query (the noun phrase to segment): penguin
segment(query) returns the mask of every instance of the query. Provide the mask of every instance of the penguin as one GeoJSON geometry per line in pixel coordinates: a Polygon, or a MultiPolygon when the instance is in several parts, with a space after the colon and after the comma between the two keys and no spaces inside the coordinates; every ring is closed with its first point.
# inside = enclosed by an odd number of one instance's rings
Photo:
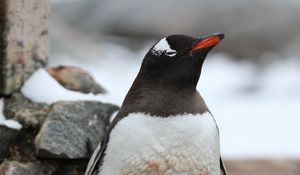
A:
{"type": "Polygon", "coordinates": [[[219,130],[215,121],[205,102],[196,88],[204,61],[207,55],[225,36],[223,33],[216,33],[200,38],[196,38],[184,35],[171,35],[164,38],[155,43],[146,54],[142,62],[139,72],[127,94],[118,113],[108,127],[104,137],[96,149],[89,162],[86,170],[85,175],[219,175],[221,174],[226,175],[226,171],[220,153],[219,130]]]}

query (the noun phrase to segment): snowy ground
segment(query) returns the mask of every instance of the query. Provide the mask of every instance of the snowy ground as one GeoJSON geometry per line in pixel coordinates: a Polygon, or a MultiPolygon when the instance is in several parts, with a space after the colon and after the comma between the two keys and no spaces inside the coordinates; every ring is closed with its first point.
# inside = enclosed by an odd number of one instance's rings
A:
{"type": "MultiPolygon", "coordinates": [[[[221,134],[221,146],[224,157],[229,158],[300,158],[300,141],[299,137],[300,129],[299,125],[300,121],[300,64],[296,58],[290,58],[283,61],[275,61],[271,64],[262,68],[258,68],[250,63],[242,62],[239,63],[231,61],[225,54],[215,54],[208,57],[205,63],[199,83],[198,88],[218,122],[221,134]]],[[[45,70],[39,70],[24,86],[22,90],[23,94],[35,101],[51,103],[63,99],[72,100],[81,99],[87,99],[98,100],[115,103],[120,105],[136,75],[146,49],[143,49],[139,52],[134,52],[119,46],[107,43],[100,46],[102,47],[93,47],[77,49],[75,47],[73,54],[54,54],[50,60],[50,66],[65,65],[72,65],[79,66],[86,69],[93,75],[95,79],[109,91],[109,96],[76,93],[65,89],[56,82],[47,74],[45,70]]],[[[148,44],[145,48],[149,48],[148,44]]]]}

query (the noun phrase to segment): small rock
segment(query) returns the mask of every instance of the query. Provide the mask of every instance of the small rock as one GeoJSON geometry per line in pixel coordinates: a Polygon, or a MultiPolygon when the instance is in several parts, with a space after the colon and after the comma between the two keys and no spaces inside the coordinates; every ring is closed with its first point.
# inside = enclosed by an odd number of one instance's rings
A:
{"type": "Polygon", "coordinates": [[[35,128],[39,128],[45,119],[47,115],[49,109],[49,105],[41,103],[35,103],[26,98],[20,93],[16,93],[11,96],[4,99],[4,110],[3,112],[5,116],[9,119],[13,119],[18,121],[26,128],[31,127],[35,128]]]}
{"type": "Polygon", "coordinates": [[[53,171],[54,173],[55,168],[53,166],[40,163],[38,163],[30,162],[25,164],[15,161],[4,161],[0,166],[0,175],[51,175],[53,171]]]}
{"type": "Polygon", "coordinates": [[[0,162],[2,162],[5,158],[7,155],[9,151],[10,146],[17,138],[19,134],[19,131],[11,128],[5,127],[7,126],[0,125],[0,142],[1,140],[0,149],[0,162]]]}
{"type": "Polygon", "coordinates": [[[112,113],[118,109],[117,106],[94,101],[78,101],[74,102],[58,102],[54,104],[49,111],[48,116],[35,139],[36,152],[39,157],[56,158],[65,158],[70,159],[81,158],[85,158],[90,156],[104,134],[106,127],[109,123],[109,119],[112,113]]]}
{"type": "Polygon", "coordinates": [[[227,169],[227,173],[231,175],[283,175],[299,175],[300,173],[300,164],[299,160],[257,160],[253,159],[251,160],[229,160],[225,161],[225,164],[227,169]]]}
{"type": "Polygon", "coordinates": [[[57,80],[61,85],[68,89],[76,91],[79,91],[83,93],[91,93],[95,94],[104,93],[106,92],[103,87],[102,87],[97,83],[95,81],[91,75],[86,71],[81,68],[77,67],[69,66],[61,66],[53,68],[48,68],[47,70],[51,76],[57,80]]]}

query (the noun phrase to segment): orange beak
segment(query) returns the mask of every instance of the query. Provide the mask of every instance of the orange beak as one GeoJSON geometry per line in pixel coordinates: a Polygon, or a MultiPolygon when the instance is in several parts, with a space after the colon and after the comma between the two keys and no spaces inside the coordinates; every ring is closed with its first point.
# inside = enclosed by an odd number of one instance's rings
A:
{"type": "Polygon", "coordinates": [[[192,51],[194,51],[205,48],[211,47],[216,45],[221,42],[221,40],[226,36],[223,34],[213,34],[215,35],[211,35],[202,40],[198,43],[192,48],[192,51]]]}

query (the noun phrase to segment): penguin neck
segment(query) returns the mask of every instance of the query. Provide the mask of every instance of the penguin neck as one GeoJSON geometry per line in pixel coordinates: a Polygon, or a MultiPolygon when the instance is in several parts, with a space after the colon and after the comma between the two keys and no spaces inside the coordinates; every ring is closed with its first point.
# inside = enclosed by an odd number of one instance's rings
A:
{"type": "Polygon", "coordinates": [[[126,113],[143,112],[152,115],[164,117],[167,117],[171,115],[185,114],[186,113],[190,114],[203,113],[208,111],[206,104],[194,85],[188,83],[184,84],[175,81],[172,83],[165,81],[149,81],[142,76],[138,76],[135,80],[131,88],[126,96],[124,101],[122,105],[122,110],[126,113]]]}

